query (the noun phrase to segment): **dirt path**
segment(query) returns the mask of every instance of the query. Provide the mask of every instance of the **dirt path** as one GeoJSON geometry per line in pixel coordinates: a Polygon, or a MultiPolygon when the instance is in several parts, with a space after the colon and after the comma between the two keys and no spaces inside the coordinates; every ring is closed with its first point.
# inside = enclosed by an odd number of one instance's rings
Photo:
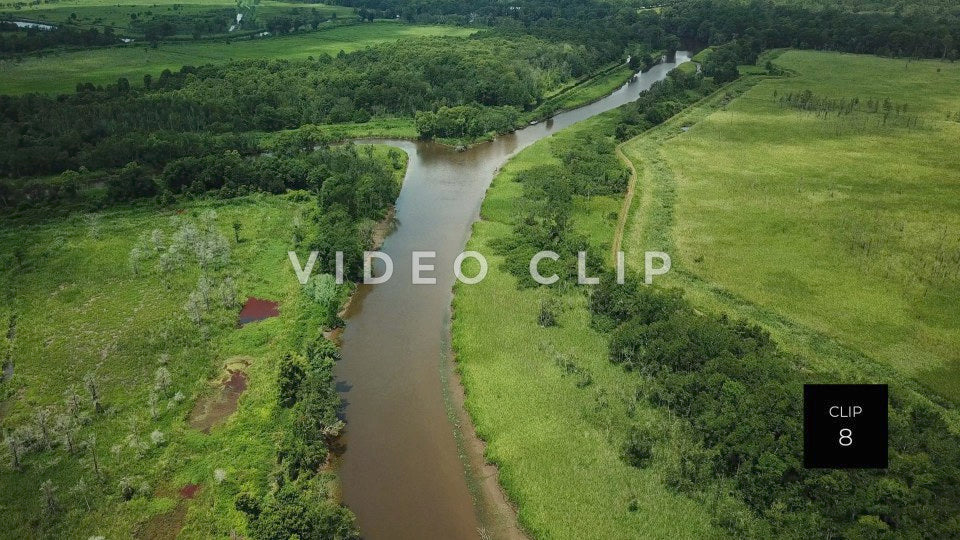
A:
{"type": "Polygon", "coordinates": [[[611,258],[612,264],[616,265],[618,252],[621,248],[623,236],[627,219],[635,192],[635,188],[637,180],[637,172],[635,167],[630,159],[626,157],[622,150],[622,146],[627,142],[619,143],[615,148],[615,152],[618,158],[630,169],[631,173],[629,178],[626,192],[619,212],[617,224],[611,248],[611,258]]]}

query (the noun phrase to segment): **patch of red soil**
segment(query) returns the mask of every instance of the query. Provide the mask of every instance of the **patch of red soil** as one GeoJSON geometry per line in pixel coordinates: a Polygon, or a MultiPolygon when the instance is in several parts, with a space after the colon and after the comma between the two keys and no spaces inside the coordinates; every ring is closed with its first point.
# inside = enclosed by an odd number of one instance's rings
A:
{"type": "Polygon", "coordinates": [[[210,396],[198,400],[189,418],[189,426],[208,434],[212,428],[224,422],[236,410],[240,396],[247,388],[248,379],[245,373],[241,371],[229,371],[229,378],[222,385],[218,392],[210,396]]]}
{"type": "Polygon", "coordinates": [[[196,495],[200,488],[200,485],[191,483],[183,486],[179,491],[179,496],[184,499],[193,499],[196,495]]]}
{"type": "Polygon", "coordinates": [[[182,529],[185,521],[187,510],[187,504],[182,502],[173,509],[167,513],[156,515],[140,525],[139,529],[135,535],[136,538],[147,540],[174,540],[182,529]]]}
{"type": "Polygon", "coordinates": [[[249,323],[259,321],[268,318],[279,316],[278,303],[273,301],[249,297],[240,312],[239,317],[239,325],[242,326],[249,323]]]}

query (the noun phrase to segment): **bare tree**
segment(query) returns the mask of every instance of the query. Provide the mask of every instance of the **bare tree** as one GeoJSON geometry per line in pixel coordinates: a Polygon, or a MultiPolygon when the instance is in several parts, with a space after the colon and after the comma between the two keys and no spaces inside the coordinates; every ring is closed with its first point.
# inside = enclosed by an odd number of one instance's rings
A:
{"type": "Polygon", "coordinates": [[[21,458],[23,450],[22,442],[17,432],[13,431],[8,431],[5,436],[6,442],[10,451],[11,467],[15,470],[19,470],[21,466],[21,458]]]}
{"type": "Polygon", "coordinates": [[[196,291],[201,302],[204,310],[205,311],[210,309],[210,298],[212,287],[211,281],[205,276],[201,276],[198,280],[197,284],[196,291]]]}
{"type": "Polygon", "coordinates": [[[159,415],[159,396],[156,390],[152,390],[149,394],[148,399],[148,404],[150,412],[151,418],[155,421],[159,415]]]}
{"type": "Polygon", "coordinates": [[[96,448],[96,436],[92,436],[87,440],[86,446],[88,450],[91,457],[91,462],[93,466],[97,478],[101,479],[103,477],[98,458],[96,448]]]}
{"type": "Polygon", "coordinates": [[[35,411],[34,420],[37,428],[41,436],[41,439],[45,448],[49,449],[51,446],[50,432],[53,413],[49,407],[40,407],[35,411]]]}
{"type": "Polygon", "coordinates": [[[89,493],[90,489],[89,486],[83,478],[82,476],[78,482],[71,490],[74,493],[81,497],[88,511],[92,510],[89,500],[89,493]]]}
{"type": "Polygon", "coordinates": [[[44,512],[46,515],[51,516],[58,514],[60,510],[60,504],[56,494],[56,488],[50,479],[43,481],[40,490],[43,496],[44,512]]]}
{"type": "Polygon", "coordinates": [[[96,413],[103,413],[103,408],[101,402],[101,397],[99,383],[94,372],[89,372],[84,377],[84,385],[90,395],[93,406],[96,413]]]}
{"type": "Polygon", "coordinates": [[[154,386],[154,390],[162,395],[166,395],[168,390],[172,384],[172,377],[169,371],[166,367],[161,365],[156,369],[154,378],[155,382],[154,386]]]}
{"type": "Polygon", "coordinates": [[[154,229],[151,233],[151,243],[153,248],[157,255],[159,255],[165,251],[165,237],[163,231],[159,229],[154,229]]]}
{"type": "Polygon", "coordinates": [[[134,246],[131,250],[129,254],[128,259],[129,265],[134,276],[139,276],[142,262],[145,257],[144,253],[139,246],[134,246]]]}
{"type": "Polygon", "coordinates": [[[61,414],[56,417],[55,427],[57,432],[63,439],[63,441],[69,453],[74,453],[75,449],[76,429],[76,425],[73,417],[67,414],[61,414]]]}
{"type": "Polygon", "coordinates": [[[66,389],[64,393],[64,399],[66,404],[67,412],[75,419],[78,417],[81,409],[81,398],[75,385],[72,385],[66,389]]]}
{"type": "Polygon", "coordinates": [[[187,301],[184,306],[190,320],[197,325],[201,325],[203,318],[203,308],[201,299],[196,291],[192,291],[189,296],[187,301]]]}
{"type": "Polygon", "coordinates": [[[229,310],[237,308],[239,303],[238,300],[238,292],[236,284],[232,277],[229,276],[224,279],[219,288],[219,296],[224,307],[229,310]]]}

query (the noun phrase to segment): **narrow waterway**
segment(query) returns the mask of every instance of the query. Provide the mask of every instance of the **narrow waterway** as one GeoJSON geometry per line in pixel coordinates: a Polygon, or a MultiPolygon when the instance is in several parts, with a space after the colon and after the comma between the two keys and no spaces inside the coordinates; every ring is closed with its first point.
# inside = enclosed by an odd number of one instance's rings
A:
{"type": "Polygon", "coordinates": [[[397,229],[387,237],[381,249],[394,260],[393,278],[381,285],[361,286],[346,312],[347,325],[342,335],[342,360],[336,365],[337,386],[346,403],[345,412],[347,424],[339,470],[344,503],[356,514],[364,539],[444,539],[520,537],[512,511],[497,486],[493,469],[483,464],[482,450],[462,406],[462,394],[454,372],[449,344],[454,259],[463,249],[493,175],[510,157],[532,143],[570,125],[629,102],[679,64],[689,60],[687,52],[678,52],[670,61],[659,64],[601,100],[461,152],[435,143],[397,140],[376,140],[403,149],[409,156],[408,170],[396,207],[397,229]],[[435,271],[422,274],[436,278],[436,285],[411,285],[413,251],[436,251],[437,259],[420,261],[435,264],[435,271]]]}

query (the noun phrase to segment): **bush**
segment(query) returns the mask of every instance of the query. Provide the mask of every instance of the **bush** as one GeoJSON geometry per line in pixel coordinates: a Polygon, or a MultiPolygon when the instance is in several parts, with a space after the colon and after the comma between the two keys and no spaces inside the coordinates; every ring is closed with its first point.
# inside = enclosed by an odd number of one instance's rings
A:
{"type": "Polygon", "coordinates": [[[653,457],[653,443],[655,439],[654,435],[648,427],[639,425],[633,425],[630,430],[626,441],[623,446],[622,453],[626,462],[635,467],[644,468],[649,464],[653,457]]]}

